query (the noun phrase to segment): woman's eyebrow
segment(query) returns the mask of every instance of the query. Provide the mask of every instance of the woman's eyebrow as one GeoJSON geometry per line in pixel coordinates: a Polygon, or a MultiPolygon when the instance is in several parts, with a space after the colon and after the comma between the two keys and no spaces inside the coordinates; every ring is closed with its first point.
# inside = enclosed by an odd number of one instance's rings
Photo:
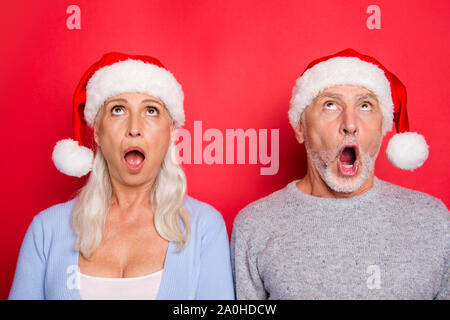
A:
{"type": "Polygon", "coordinates": [[[112,102],[118,102],[127,103],[128,101],[126,99],[122,98],[116,98],[118,99],[114,99],[106,102],[105,105],[106,105],[112,102]]]}
{"type": "Polygon", "coordinates": [[[148,103],[155,102],[162,106],[161,102],[157,101],[159,100],[151,99],[145,99],[140,102],[142,103],[148,103]]]}

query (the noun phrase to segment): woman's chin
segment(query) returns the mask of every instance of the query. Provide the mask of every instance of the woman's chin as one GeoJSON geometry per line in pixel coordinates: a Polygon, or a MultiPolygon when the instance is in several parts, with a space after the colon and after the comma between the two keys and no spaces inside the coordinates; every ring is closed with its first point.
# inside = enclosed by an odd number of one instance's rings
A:
{"type": "Polygon", "coordinates": [[[142,174],[134,175],[128,174],[124,174],[126,175],[122,175],[121,180],[122,184],[129,187],[137,187],[151,183],[151,179],[147,178],[150,176],[146,176],[142,174]]]}
{"type": "Polygon", "coordinates": [[[127,166],[121,166],[121,168],[114,172],[116,173],[112,175],[117,178],[115,180],[121,181],[122,184],[129,186],[138,186],[149,183],[153,180],[150,178],[154,176],[150,171],[143,166],[138,170],[134,169],[130,170],[127,166]]]}

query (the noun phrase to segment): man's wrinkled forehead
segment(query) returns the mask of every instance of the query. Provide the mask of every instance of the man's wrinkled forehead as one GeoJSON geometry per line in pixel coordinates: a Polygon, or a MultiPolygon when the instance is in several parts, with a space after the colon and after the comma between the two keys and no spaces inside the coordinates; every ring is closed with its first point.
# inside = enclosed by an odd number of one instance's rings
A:
{"type": "MultiPolygon", "coordinates": [[[[327,98],[339,100],[345,100],[346,96],[340,93],[335,92],[334,93],[332,89],[326,89],[321,92],[315,97],[313,102],[321,99],[322,98],[327,98]]],[[[378,103],[378,99],[377,97],[374,93],[370,92],[365,92],[367,93],[362,93],[358,94],[353,97],[354,102],[356,102],[362,100],[366,100],[370,99],[374,100],[378,103]]]]}

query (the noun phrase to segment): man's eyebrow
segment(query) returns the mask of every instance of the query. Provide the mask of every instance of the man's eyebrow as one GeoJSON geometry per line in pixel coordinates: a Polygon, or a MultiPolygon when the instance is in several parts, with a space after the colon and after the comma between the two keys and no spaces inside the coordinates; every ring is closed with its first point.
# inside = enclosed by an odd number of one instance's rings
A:
{"type": "Polygon", "coordinates": [[[375,99],[373,100],[378,101],[377,97],[375,97],[377,96],[371,93],[365,93],[367,94],[362,94],[358,95],[355,97],[355,101],[357,101],[367,99],[375,99]]]}
{"type": "MultiPolygon", "coordinates": [[[[119,98],[115,99],[105,102],[106,105],[112,102],[117,102],[128,103],[128,101],[126,99],[122,98],[119,98]]],[[[161,105],[163,105],[158,100],[152,99],[145,99],[140,102],[142,103],[155,102],[161,105]]]]}
{"type": "Polygon", "coordinates": [[[336,99],[342,99],[343,97],[343,95],[336,93],[328,93],[327,92],[319,94],[316,98],[318,99],[324,97],[326,97],[336,99]]]}

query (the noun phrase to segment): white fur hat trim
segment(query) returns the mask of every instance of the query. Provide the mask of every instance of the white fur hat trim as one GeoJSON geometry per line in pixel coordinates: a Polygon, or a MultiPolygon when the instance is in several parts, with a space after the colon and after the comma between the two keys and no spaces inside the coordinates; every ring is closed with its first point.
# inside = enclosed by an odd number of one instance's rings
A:
{"type": "Polygon", "coordinates": [[[128,92],[136,92],[145,93],[161,99],[166,106],[172,118],[175,122],[175,127],[180,127],[184,124],[185,118],[183,107],[184,96],[182,88],[173,75],[168,70],[140,60],[128,59],[104,67],[96,71],[87,83],[86,90],[86,103],[84,111],[85,120],[92,128],[96,114],[103,104],[105,100],[117,94],[128,92]]]}

